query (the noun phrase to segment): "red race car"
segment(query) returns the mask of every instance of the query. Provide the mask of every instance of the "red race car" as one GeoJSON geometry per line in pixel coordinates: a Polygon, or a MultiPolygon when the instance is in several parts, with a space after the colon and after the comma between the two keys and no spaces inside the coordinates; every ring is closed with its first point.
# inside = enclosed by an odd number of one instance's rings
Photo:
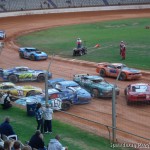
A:
{"type": "Polygon", "coordinates": [[[134,83],[136,84],[131,84],[126,87],[124,91],[126,98],[127,102],[127,106],[128,105],[134,102],[150,102],[150,84],[144,83],[134,83]]]}
{"type": "Polygon", "coordinates": [[[126,80],[139,79],[142,75],[140,70],[135,69],[127,67],[125,64],[119,63],[112,63],[105,62],[101,63],[98,63],[97,67],[96,68],[96,72],[100,74],[100,76],[105,77],[105,76],[114,77],[116,78],[120,72],[121,68],[122,69],[121,73],[119,77],[119,80],[126,80]]]}

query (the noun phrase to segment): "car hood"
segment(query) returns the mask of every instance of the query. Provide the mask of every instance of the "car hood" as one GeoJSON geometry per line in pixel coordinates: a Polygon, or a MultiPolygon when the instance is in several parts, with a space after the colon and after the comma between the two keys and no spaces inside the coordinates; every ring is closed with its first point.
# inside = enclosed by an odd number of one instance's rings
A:
{"type": "Polygon", "coordinates": [[[140,73],[141,71],[136,69],[125,67],[121,70],[129,73],[140,73]]]}
{"type": "Polygon", "coordinates": [[[91,97],[91,94],[84,89],[81,89],[76,91],[77,96],[90,97],[91,97]]]}
{"type": "Polygon", "coordinates": [[[102,83],[95,84],[92,86],[105,90],[113,90],[111,89],[115,86],[116,89],[118,87],[112,84],[110,84],[106,82],[102,82],[102,83]]]}

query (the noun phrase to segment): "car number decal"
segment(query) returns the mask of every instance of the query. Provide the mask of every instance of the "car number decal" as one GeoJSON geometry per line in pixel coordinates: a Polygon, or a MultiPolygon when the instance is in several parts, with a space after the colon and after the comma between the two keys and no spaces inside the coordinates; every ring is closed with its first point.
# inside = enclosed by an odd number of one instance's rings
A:
{"type": "Polygon", "coordinates": [[[18,96],[23,96],[23,91],[22,90],[18,90],[18,96]]]}
{"type": "Polygon", "coordinates": [[[50,107],[54,109],[60,110],[61,109],[62,101],[61,99],[58,98],[50,100],[50,107]]]}
{"type": "Polygon", "coordinates": [[[25,74],[20,74],[19,77],[20,79],[31,78],[32,78],[32,73],[27,73],[25,74]]]}
{"type": "Polygon", "coordinates": [[[109,70],[110,73],[117,73],[117,71],[113,69],[109,70]]]}

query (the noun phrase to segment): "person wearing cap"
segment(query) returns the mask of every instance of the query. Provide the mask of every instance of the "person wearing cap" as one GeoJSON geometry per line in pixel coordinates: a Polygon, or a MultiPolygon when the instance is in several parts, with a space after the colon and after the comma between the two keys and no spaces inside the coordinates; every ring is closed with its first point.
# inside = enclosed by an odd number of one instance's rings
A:
{"type": "Polygon", "coordinates": [[[122,49],[124,45],[125,45],[123,41],[121,41],[120,44],[120,54],[121,56],[122,49]]]}
{"type": "Polygon", "coordinates": [[[45,145],[43,138],[44,138],[43,135],[40,130],[37,130],[34,135],[33,135],[29,141],[28,145],[31,146],[32,149],[35,149],[33,148],[40,150],[46,150],[45,145]]]}
{"type": "Polygon", "coordinates": [[[79,38],[77,38],[76,45],[77,43],[77,48],[81,48],[82,46],[82,40],[79,38]]]}
{"type": "Polygon", "coordinates": [[[52,133],[52,120],[53,110],[51,109],[49,104],[46,104],[46,105],[45,109],[43,106],[43,110],[44,124],[44,133],[52,133]]]}
{"type": "Polygon", "coordinates": [[[68,150],[68,147],[63,147],[61,143],[60,142],[60,138],[61,140],[60,135],[56,135],[55,138],[56,139],[50,139],[50,141],[48,145],[48,150],[68,150]]]}

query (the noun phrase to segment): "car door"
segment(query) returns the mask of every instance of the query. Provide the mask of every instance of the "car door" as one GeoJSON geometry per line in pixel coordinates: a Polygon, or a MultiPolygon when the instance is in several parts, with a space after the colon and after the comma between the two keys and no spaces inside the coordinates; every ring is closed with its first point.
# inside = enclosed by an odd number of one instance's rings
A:
{"type": "Polygon", "coordinates": [[[108,65],[107,67],[109,76],[113,77],[117,77],[118,73],[118,69],[114,66],[112,65],[108,65]]]}

